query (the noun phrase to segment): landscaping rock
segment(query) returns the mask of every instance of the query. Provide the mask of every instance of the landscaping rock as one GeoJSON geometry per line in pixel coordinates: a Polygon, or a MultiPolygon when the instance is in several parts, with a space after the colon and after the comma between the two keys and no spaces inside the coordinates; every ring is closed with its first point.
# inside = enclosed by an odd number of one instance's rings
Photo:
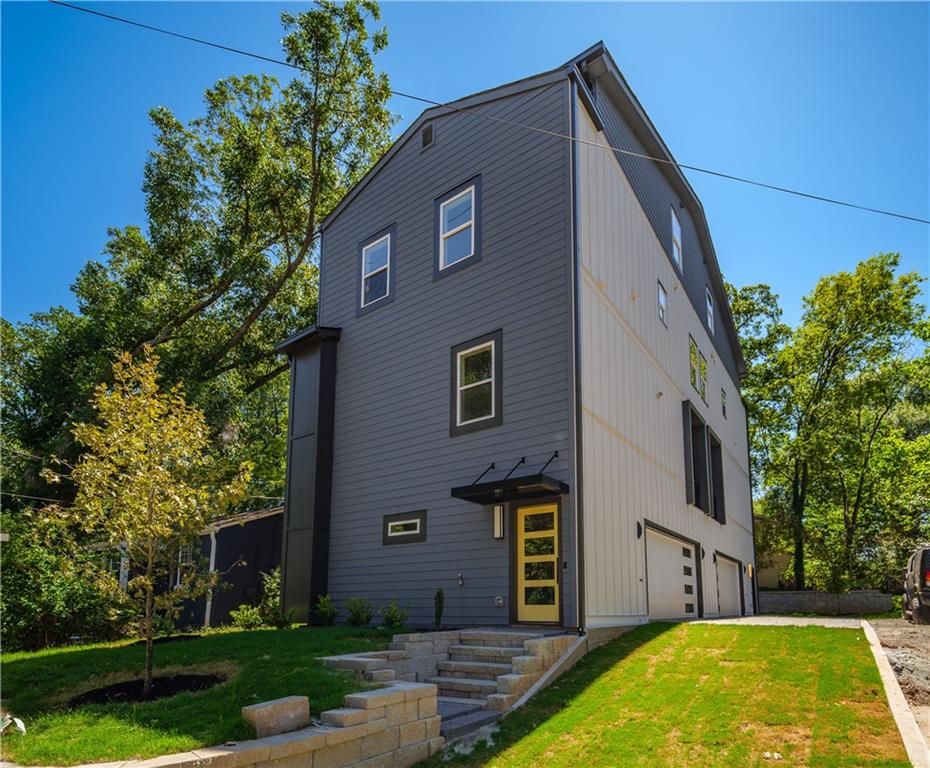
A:
{"type": "Polygon", "coordinates": [[[309,698],[305,696],[289,696],[282,698],[243,707],[241,711],[244,719],[252,725],[258,738],[285,733],[306,727],[310,722],[309,698]]]}

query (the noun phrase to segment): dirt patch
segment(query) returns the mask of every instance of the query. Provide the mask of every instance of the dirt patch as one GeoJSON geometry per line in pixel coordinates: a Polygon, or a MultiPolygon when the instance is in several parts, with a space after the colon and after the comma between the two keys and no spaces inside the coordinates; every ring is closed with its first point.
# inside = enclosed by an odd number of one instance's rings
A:
{"type": "Polygon", "coordinates": [[[903,619],[882,619],[869,621],[878,636],[905,696],[925,737],[930,740],[930,652],[930,626],[920,626],[911,624],[903,619]]]}
{"type": "Polygon", "coordinates": [[[144,696],[144,680],[140,679],[126,681],[86,691],[70,700],[67,706],[76,707],[92,704],[127,703],[145,702],[170,697],[183,692],[199,692],[224,682],[225,678],[215,675],[180,674],[167,676],[157,676],[153,679],[151,689],[148,696],[144,696]]]}

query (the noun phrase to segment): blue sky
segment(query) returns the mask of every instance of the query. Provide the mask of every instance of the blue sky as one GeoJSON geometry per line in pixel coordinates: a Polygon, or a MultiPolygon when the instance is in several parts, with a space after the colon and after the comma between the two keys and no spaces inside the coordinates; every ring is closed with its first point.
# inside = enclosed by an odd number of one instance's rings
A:
{"type": "MultiPolygon", "coordinates": [[[[443,101],[554,67],[599,39],[603,39],[678,161],[928,218],[930,110],[930,5],[917,3],[655,4],[592,4],[390,3],[381,7],[392,43],[379,60],[395,88],[443,101]]],[[[185,121],[199,113],[203,90],[223,76],[264,70],[289,79],[288,70],[42,3],[3,2],[2,11],[2,316],[15,321],[58,304],[74,307],[69,287],[81,264],[100,255],[108,227],[144,223],[141,170],[152,138],[146,112],[155,105],[166,105],[185,121]]],[[[706,210],[724,275],[735,284],[767,282],[781,295],[788,320],[798,319],[801,297],[820,275],[849,267],[877,251],[900,250],[905,269],[930,272],[930,227],[808,201],[689,173],[706,210]]],[[[300,10],[300,3],[107,3],[88,6],[271,56],[280,56],[280,10],[300,10]]],[[[395,98],[391,107],[402,116],[398,132],[420,112],[421,105],[395,98]]]]}

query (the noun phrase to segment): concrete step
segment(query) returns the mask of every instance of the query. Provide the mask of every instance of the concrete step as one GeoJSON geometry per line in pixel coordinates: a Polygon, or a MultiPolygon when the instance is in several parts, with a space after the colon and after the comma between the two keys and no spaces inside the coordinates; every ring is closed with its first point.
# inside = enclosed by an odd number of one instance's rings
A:
{"type": "Polygon", "coordinates": [[[327,666],[356,671],[365,672],[388,668],[388,661],[383,658],[349,655],[323,657],[322,661],[327,666]]]}
{"type": "Polygon", "coordinates": [[[468,645],[458,644],[449,647],[449,658],[453,661],[464,661],[498,663],[509,663],[510,659],[525,654],[523,648],[499,646],[468,645]]]}
{"type": "Polygon", "coordinates": [[[375,670],[370,670],[364,673],[365,679],[372,682],[387,682],[394,681],[396,676],[394,669],[377,669],[375,670]]]}
{"type": "Polygon", "coordinates": [[[440,714],[447,718],[452,717],[451,713],[462,706],[467,706],[471,712],[486,705],[486,700],[482,698],[466,698],[451,696],[438,696],[437,699],[440,714]],[[443,714],[444,707],[448,710],[446,714],[443,714]]]}
{"type": "Polygon", "coordinates": [[[499,676],[513,673],[512,664],[488,662],[462,661],[439,661],[437,667],[441,677],[464,677],[493,680],[499,676]]]}
{"type": "Polygon", "coordinates": [[[499,711],[489,711],[481,710],[446,721],[445,719],[441,722],[440,733],[447,741],[462,737],[476,730],[501,718],[504,713],[499,711]]]}
{"type": "Polygon", "coordinates": [[[439,676],[427,678],[425,682],[437,685],[440,696],[452,696],[464,698],[484,697],[497,692],[497,684],[496,680],[460,677],[444,677],[439,676]]]}
{"type": "Polygon", "coordinates": [[[488,710],[502,712],[509,709],[521,696],[517,693],[495,693],[487,697],[487,705],[488,710]]]}
{"type": "Polygon", "coordinates": [[[523,644],[526,640],[540,638],[544,635],[540,633],[499,630],[462,630],[460,634],[460,643],[467,645],[498,646],[523,648],[523,644]]]}

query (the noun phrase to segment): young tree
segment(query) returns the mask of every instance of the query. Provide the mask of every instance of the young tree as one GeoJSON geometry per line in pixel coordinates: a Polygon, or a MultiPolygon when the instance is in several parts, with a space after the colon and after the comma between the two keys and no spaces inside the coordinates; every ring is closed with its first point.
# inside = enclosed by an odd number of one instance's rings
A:
{"type": "MultiPolygon", "coordinates": [[[[243,497],[251,468],[243,464],[231,479],[222,479],[220,469],[210,455],[207,425],[201,411],[187,404],[179,385],[164,393],[158,387],[157,356],[145,350],[142,358],[136,361],[126,352],[112,365],[113,385],[99,385],[92,400],[97,423],[79,423],[73,428],[74,438],[84,449],[76,465],[66,474],[45,471],[49,482],[72,482],[77,490],[73,506],[50,506],[48,512],[114,548],[122,547],[128,556],[131,574],[130,592],[140,600],[146,649],[144,695],[149,696],[153,674],[153,644],[156,622],[156,593],[159,585],[164,586],[177,566],[179,548],[196,540],[209,519],[243,497]]],[[[169,590],[162,598],[162,609],[169,612],[172,602],[192,594],[194,583],[188,578],[185,590],[169,590]]]]}

